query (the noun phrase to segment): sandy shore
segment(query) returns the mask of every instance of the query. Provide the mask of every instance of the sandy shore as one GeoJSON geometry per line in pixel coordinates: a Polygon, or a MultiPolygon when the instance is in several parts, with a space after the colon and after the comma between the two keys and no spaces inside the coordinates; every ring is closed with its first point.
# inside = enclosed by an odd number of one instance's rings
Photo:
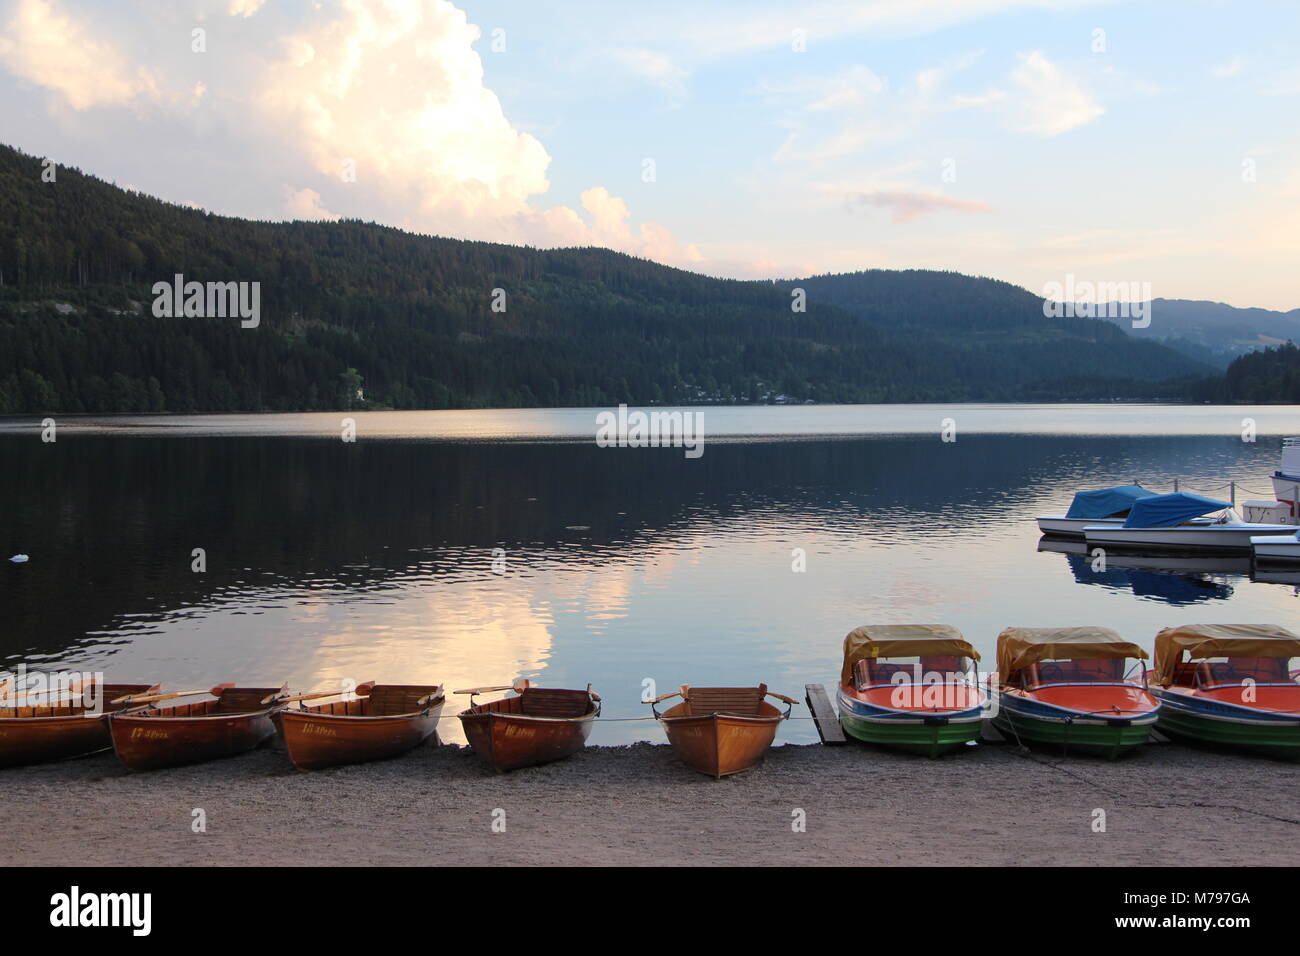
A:
{"type": "Polygon", "coordinates": [[[874,864],[1293,865],[1300,861],[1300,766],[1160,744],[1120,762],[1020,754],[1012,746],[982,746],[937,762],[855,746],[780,746],[756,769],[718,783],[684,769],[665,745],[591,748],[567,761],[503,776],[490,775],[463,747],[426,747],[396,760],[311,773],[295,772],[278,750],[266,749],[234,759],[145,774],[128,773],[109,755],[0,772],[0,865],[176,864],[715,864],[874,864]],[[191,832],[193,809],[206,812],[207,833],[191,832]],[[792,810],[806,811],[806,832],[792,832],[792,810]],[[1106,833],[1092,832],[1096,809],[1106,812],[1106,833]],[[506,833],[493,832],[493,813],[504,809],[506,833]]]}

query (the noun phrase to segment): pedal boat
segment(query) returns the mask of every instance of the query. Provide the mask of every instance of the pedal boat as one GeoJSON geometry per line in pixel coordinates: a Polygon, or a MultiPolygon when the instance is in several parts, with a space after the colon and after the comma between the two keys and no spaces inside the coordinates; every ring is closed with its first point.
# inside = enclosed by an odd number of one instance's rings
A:
{"type": "Polygon", "coordinates": [[[997,644],[998,684],[994,691],[993,725],[1010,741],[1114,759],[1146,743],[1160,713],[1160,703],[1146,688],[1145,651],[1108,628],[1086,626],[1065,628],[1009,628],[1000,633],[997,644]]]}
{"type": "Polygon", "coordinates": [[[841,724],[846,734],[862,742],[933,758],[948,753],[979,739],[987,697],[980,691],[974,671],[979,655],[956,628],[946,625],[867,625],[850,632],[844,639],[844,656],[837,702],[841,724]]]}
{"type": "Polygon", "coordinates": [[[1228,747],[1285,760],[1300,760],[1300,673],[1295,666],[1300,654],[1300,637],[1277,625],[1193,625],[1164,629],[1156,636],[1156,658],[1151,680],[1151,692],[1162,704],[1157,728],[1179,742],[1228,747]]]}

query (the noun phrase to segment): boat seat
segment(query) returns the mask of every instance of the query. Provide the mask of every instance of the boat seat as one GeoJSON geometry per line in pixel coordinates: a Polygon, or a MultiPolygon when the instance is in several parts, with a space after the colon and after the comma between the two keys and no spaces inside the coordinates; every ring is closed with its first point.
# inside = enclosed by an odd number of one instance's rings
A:
{"type": "Polygon", "coordinates": [[[439,690],[438,685],[375,685],[368,694],[369,706],[366,713],[370,716],[385,716],[407,714],[417,712],[425,706],[418,703],[424,697],[439,690]]]}
{"type": "Polygon", "coordinates": [[[590,697],[585,690],[542,688],[530,686],[524,690],[520,697],[521,712],[527,716],[565,719],[584,716],[591,710],[590,697]]]}
{"type": "Polygon", "coordinates": [[[913,669],[910,665],[894,664],[879,660],[871,659],[864,659],[857,662],[854,667],[855,682],[857,689],[862,690],[872,686],[893,683],[897,674],[903,674],[906,679],[905,683],[912,683],[913,669]]]}
{"type": "Polygon", "coordinates": [[[236,687],[223,691],[217,701],[215,711],[219,713],[245,713],[257,711],[264,709],[268,706],[262,703],[265,698],[284,693],[284,687],[264,688],[256,688],[236,687]]]}
{"type": "Polygon", "coordinates": [[[1024,672],[1024,681],[1026,686],[1060,683],[1117,682],[1124,680],[1124,658],[1108,658],[1106,659],[1088,659],[1045,661],[1029,665],[1024,672]]]}
{"type": "Polygon", "coordinates": [[[705,716],[716,713],[743,716],[754,716],[760,714],[760,706],[766,693],[766,684],[757,688],[721,687],[689,687],[686,699],[689,716],[705,716]]]}
{"type": "Polygon", "coordinates": [[[1226,662],[1201,661],[1195,667],[1196,682],[1198,686],[1207,687],[1240,684],[1248,679],[1259,683],[1286,682],[1290,680],[1286,658],[1244,658],[1233,658],[1226,662]]]}
{"type": "Polygon", "coordinates": [[[963,658],[956,655],[946,655],[944,656],[920,656],[920,668],[923,675],[938,674],[942,675],[963,673],[963,658]]]}

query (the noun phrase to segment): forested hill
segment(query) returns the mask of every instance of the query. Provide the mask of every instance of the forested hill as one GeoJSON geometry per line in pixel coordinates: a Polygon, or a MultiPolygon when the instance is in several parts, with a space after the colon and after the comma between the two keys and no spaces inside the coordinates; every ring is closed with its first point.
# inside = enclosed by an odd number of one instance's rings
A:
{"type": "Polygon", "coordinates": [[[0,412],[205,411],[327,409],[367,404],[402,408],[778,401],[861,402],[1180,397],[1190,386],[1161,380],[1204,373],[1203,366],[1155,342],[1137,342],[1104,321],[1044,318],[1038,298],[1005,283],[934,272],[875,272],[786,283],[713,279],[597,248],[545,250],[414,235],[363,222],[269,223],[222,217],[124,190],[61,166],[55,182],[43,182],[41,160],[0,146],[0,412]],[[197,282],[260,282],[260,325],[244,329],[237,318],[155,318],[152,285],[178,274],[197,282]],[[806,312],[791,310],[793,286],[809,291],[806,312]],[[504,290],[505,312],[493,311],[494,290],[504,290]]]}

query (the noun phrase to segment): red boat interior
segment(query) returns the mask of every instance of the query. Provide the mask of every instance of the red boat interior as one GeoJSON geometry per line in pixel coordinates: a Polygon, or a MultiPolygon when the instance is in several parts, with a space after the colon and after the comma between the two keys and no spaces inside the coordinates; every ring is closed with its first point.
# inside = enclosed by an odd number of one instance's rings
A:
{"type": "Polygon", "coordinates": [[[1084,713],[1126,715],[1150,713],[1158,707],[1158,702],[1149,694],[1141,677],[1136,680],[1126,680],[1127,658],[1102,658],[1098,659],[1055,660],[1033,663],[1014,674],[1010,686],[1044,703],[1084,713]]]}
{"type": "Polygon", "coordinates": [[[962,678],[970,669],[971,661],[965,657],[953,656],[924,656],[902,660],[862,659],[854,665],[854,687],[844,688],[848,695],[871,705],[888,709],[934,713],[966,710],[982,703],[982,694],[962,678]]]}
{"type": "Polygon", "coordinates": [[[1233,657],[1220,659],[1180,663],[1175,670],[1173,687],[1181,689],[1188,693],[1230,704],[1283,713],[1300,713],[1300,686],[1290,669],[1290,659],[1281,657],[1233,657]]]}
{"type": "Polygon", "coordinates": [[[421,686],[411,685],[374,685],[367,696],[350,700],[335,701],[302,708],[311,713],[334,716],[365,717],[396,716],[415,714],[443,703],[442,688],[436,685],[421,686]],[[430,695],[438,695],[424,704],[419,702],[430,695]]]}

